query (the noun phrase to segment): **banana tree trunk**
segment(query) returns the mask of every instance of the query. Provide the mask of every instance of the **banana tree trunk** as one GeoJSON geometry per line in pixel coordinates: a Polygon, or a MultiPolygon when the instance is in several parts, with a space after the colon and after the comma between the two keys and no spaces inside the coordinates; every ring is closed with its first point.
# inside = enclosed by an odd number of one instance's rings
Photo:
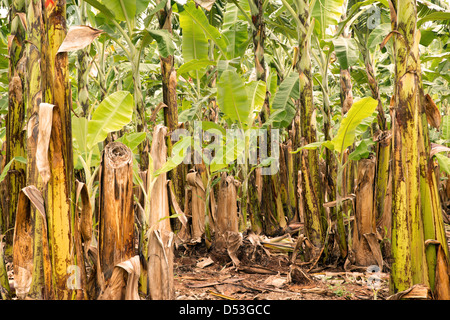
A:
{"type": "MultiPolygon", "coordinates": [[[[53,293],[47,234],[45,227],[46,223],[45,217],[38,212],[35,206],[22,205],[19,198],[17,207],[13,248],[14,252],[13,261],[15,272],[15,282],[19,284],[21,288],[20,298],[24,298],[28,295],[33,298],[42,299],[49,299],[53,297],[53,293]]],[[[43,59],[42,50],[42,42],[44,31],[41,0],[26,0],[27,43],[26,58],[26,68],[27,72],[25,97],[27,109],[27,151],[26,184],[41,190],[43,185],[36,164],[36,156],[38,137],[38,121],[39,107],[42,101],[43,92],[41,63],[43,59]]]]}
{"type": "MultiPolygon", "coordinates": [[[[420,183],[421,207],[424,229],[424,236],[426,243],[431,241],[438,245],[427,245],[425,250],[428,269],[428,273],[430,284],[430,288],[433,290],[435,299],[450,300],[450,290],[448,269],[449,261],[449,253],[443,219],[442,212],[442,208],[439,193],[438,180],[434,168],[434,163],[430,155],[430,142],[427,117],[422,107],[420,117],[423,125],[419,127],[420,183]]],[[[425,97],[422,86],[420,63],[418,69],[419,93],[419,98],[422,106],[426,105],[425,97]]]]}
{"type": "MultiPolygon", "coordinates": [[[[323,202],[322,187],[320,183],[318,160],[318,152],[314,150],[309,150],[301,152],[300,159],[301,185],[302,198],[303,202],[301,205],[304,209],[305,228],[308,238],[315,247],[320,248],[324,242],[324,232],[327,228],[325,224],[323,202]]],[[[313,85],[311,59],[310,53],[311,49],[311,38],[304,32],[300,32],[299,39],[299,58],[295,65],[299,74],[300,90],[300,129],[297,133],[294,148],[298,145],[312,143],[316,141],[316,133],[312,123],[312,117],[314,109],[313,98],[313,85]],[[301,144],[302,139],[305,140],[301,144]]],[[[298,9],[300,22],[302,22],[305,30],[309,28],[311,21],[309,1],[305,0],[300,0],[298,9]]]]}
{"type": "MultiPolygon", "coordinates": [[[[8,114],[6,124],[6,156],[5,163],[7,163],[15,157],[26,157],[26,147],[25,132],[22,127],[25,121],[25,97],[26,49],[25,45],[26,33],[25,21],[21,19],[25,14],[25,0],[16,0],[12,2],[11,19],[11,35],[12,39],[9,51],[10,60],[9,61],[9,101],[8,114]]],[[[6,233],[6,231],[14,226],[15,220],[15,214],[20,190],[25,186],[26,174],[26,165],[20,162],[14,161],[11,166],[6,179],[4,183],[8,184],[7,191],[6,200],[2,209],[3,216],[0,223],[1,228],[0,233],[6,234],[6,239],[7,243],[12,242],[12,232],[6,233]]]]}
{"type": "MultiPolygon", "coordinates": [[[[265,196],[261,200],[259,204],[260,210],[265,215],[264,219],[260,216],[253,219],[256,222],[262,222],[262,228],[267,235],[274,234],[279,230],[286,226],[285,215],[281,198],[280,181],[279,172],[275,172],[270,175],[264,175],[262,179],[262,192],[265,196]]],[[[251,7],[251,15],[254,26],[253,35],[253,42],[255,50],[254,55],[256,74],[256,79],[266,82],[266,70],[264,56],[264,44],[266,37],[263,7],[263,0],[253,0],[251,7]]],[[[260,113],[261,123],[265,123],[269,118],[270,114],[269,99],[269,93],[267,89],[265,100],[260,113]]],[[[256,198],[256,185],[249,185],[248,189],[255,189],[248,192],[253,202],[250,202],[253,217],[259,215],[256,211],[258,207],[254,201],[256,198]]],[[[271,128],[269,127],[267,131],[267,138],[265,142],[267,146],[271,146],[271,128]]],[[[247,211],[247,199],[245,196],[242,205],[242,210],[247,211]]],[[[253,176],[252,181],[256,180],[256,171],[253,171],[253,176]]],[[[254,228],[258,229],[259,225],[254,228]]]]}
{"type": "Polygon", "coordinates": [[[115,266],[120,263],[129,259],[135,255],[134,244],[134,229],[133,186],[132,174],[133,172],[133,156],[131,150],[120,142],[112,142],[107,145],[103,153],[100,177],[99,202],[100,206],[99,211],[99,243],[98,247],[99,259],[99,274],[97,275],[101,289],[104,291],[112,275],[115,266]]]}
{"type": "MultiPolygon", "coordinates": [[[[169,133],[166,140],[168,156],[171,156],[173,144],[170,134],[178,129],[178,116],[177,95],[176,91],[177,83],[177,75],[174,66],[174,57],[170,55],[166,57],[160,56],[163,96],[163,101],[166,106],[164,109],[164,121],[169,133]]],[[[186,175],[186,171],[187,167],[183,164],[180,164],[174,169],[168,172],[168,179],[172,181],[177,202],[182,205],[181,209],[183,210],[184,205],[185,187],[184,183],[186,175]]],[[[163,10],[159,12],[159,20],[160,28],[166,30],[172,35],[172,9],[170,6],[170,2],[168,2],[163,10]]],[[[171,208],[171,214],[176,214],[176,213],[172,205],[171,208]]],[[[174,219],[174,225],[180,220],[174,219]]],[[[182,226],[178,224],[176,229],[182,226]]]]}
{"type": "MultiPolygon", "coordinates": [[[[353,104],[353,99],[352,84],[350,72],[350,69],[340,69],[340,83],[341,87],[340,91],[341,111],[343,116],[348,112],[353,104]]],[[[349,162],[343,170],[342,175],[342,181],[341,190],[338,191],[341,197],[345,198],[349,192],[351,192],[353,185],[352,181],[354,181],[354,171],[352,167],[353,162],[349,162]]],[[[342,210],[345,215],[347,215],[349,210],[349,206],[347,202],[342,204],[342,210]]],[[[346,163],[351,160],[348,159],[349,152],[346,151],[343,156],[343,163],[346,163]]],[[[345,32],[343,34],[344,37],[348,38],[351,36],[345,32]]]]}
{"type": "Polygon", "coordinates": [[[353,225],[353,236],[352,249],[354,252],[355,264],[361,266],[378,265],[381,271],[383,265],[383,261],[380,248],[376,234],[376,220],[373,202],[374,183],[376,168],[376,162],[375,158],[358,160],[358,169],[356,190],[355,221],[353,225]]]}
{"type": "Polygon", "coordinates": [[[71,90],[69,81],[68,56],[67,52],[58,52],[59,48],[66,36],[66,0],[57,0],[55,1],[46,1],[43,6],[44,26],[43,48],[45,68],[43,69],[44,95],[43,101],[54,105],[51,124],[51,133],[48,148],[48,159],[50,171],[48,181],[44,186],[44,196],[46,206],[53,279],[56,299],[71,299],[73,291],[67,287],[68,272],[77,262],[74,248],[73,233],[74,193],[73,165],[71,121],[72,99],[71,90]]]}
{"type": "MultiPolygon", "coordinates": [[[[171,229],[169,218],[169,210],[167,180],[165,172],[157,177],[151,191],[150,214],[147,222],[149,227],[148,235],[148,266],[147,271],[149,287],[149,295],[152,300],[168,300],[173,299],[175,293],[173,276],[174,235],[171,229]]],[[[163,166],[166,161],[167,155],[167,148],[165,144],[165,136],[168,128],[158,125],[155,129],[152,142],[151,155],[153,161],[154,169],[157,170],[163,166]]]]}
{"type": "Polygon", "coordinates": [[[377,169],[375,183],[375,191],[374,195],[375,199],[375,206],[377,219],[381,219],[384,213],[391,214],[385,211],[384,207],[386,194],[387,194],[389,173],[390,167],[389,165],[391,156],[391,133],[387,126],[385,115],[377,80],[373,68],[373,63],[371,59],[369,51],[365,50],[363,53],[365,57],[366,74],[368,78],[368,83],[372,93],[372,97],[378,101],[377,110],[377,115],[379,130],[380,130],[376,136],[377,144],[377,169]]]}
{"type": "Polygon", "coordinates": [[[239,220],[238,222],[237,201],[237,190],[238,182],[233,176],[229,176],[228,177],[226,173],[222,173],[220,183],[219,181],[219,186],[217,204],[217,214],[216,212],[217,220],[215,225],[216,229],[217,236],[222,236],[228,231],[234,232],[238,233],[239,220]]]}
{"type": "Polygon", "coordinates": [[[394,33],[395,71],[395,101],[393,123],[393,192],[392,215],[392,254],[393,262],[391,276],[391,288],[393,292],[405,290],[417,283],[429,285],[428,269],[425,255],[423,222],[420,203],[419,148],[419,130],[421,126],[419,89],[421,84],[419,76],[420,70],[419,44],[420,34],[416,26],[417,16],[415,0],[401,0],[391,7],[391,16],[396,16],[394,33]]]}

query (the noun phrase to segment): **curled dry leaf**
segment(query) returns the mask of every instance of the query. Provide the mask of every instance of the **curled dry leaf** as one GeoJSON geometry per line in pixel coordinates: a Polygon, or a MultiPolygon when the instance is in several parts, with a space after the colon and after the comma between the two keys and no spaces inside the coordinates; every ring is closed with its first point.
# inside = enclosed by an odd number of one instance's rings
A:
{"type": "Polygon", "coordinates": [[[192,172],[187,174],[186,179],[187,185],[190,186],[192,194],[191,208],[192,216],[192,240],[199,242],[205,231],[205,204],[206,194],[202,180],[200,174],[197,172],[192,172]]]}
{"type": "Polygon", "coordinates": [[[74,26],[70,27],[66,36],[63,42],[58,50],[58,53],[74,51],[82,49],[91,44],[93,40],[99,36],[103,31],[88,26],[84,26],[74,26]]]}
{"type": "Polygon", "coordinates": [[[224,235],[225,241],[226,241],[227,251],[229,256],[232,260],[235,266],[237,267],[240,265],[240,261],[237,256],[238,250],[242,244],[243,240],[243,237],[241,233],[232,231],[226,231],[224,235]]]}
{"type": "Polygon", "coordinates": [[[441,114],[438,108],[429,94],[426,94],[424,98],[425,98],[425,106],[424,106],[427,119],[427,120],[429,124],[437,129],[439,129],[441,121],[441,114]]]}
{"type": "Polygon", "coordinates": [[[170,196],[171,202],[179,219],[183,226],[187,226],[187,222],[188,222],[187,218],[184,213],[181,209],[179,205],[173,190],[173,185],[171,181],[169,179],[168,181],[168,187],[170,191],[170,196]]]}
{"type": "Polygon", "coordinates": [[[416,299],[423,300],[430,299],[431,295],[430,288],[421,284],[417,284],[403,291],[397,293],[388,297],[387,300],[392,300],[411,299],[416,299]]]}
{"type": "Polygon", "coordinates": [[[28,31],[26,18],[26,14],[23,12],[17,12],[16,14],[19,18],[21,22],[23,27],[24,27],[25,31],[28,31]]]}
{"type": "MultiPolygon", "coordinates": [[[[81,201],[80,224],[80,231],[82,236],[85,243],[89,243],[91,239],[92,235],[92,209],[86,184],[76,180],[76,208],[77,206],[79,197],[81,196],[81,201]]],[[[88,248],[88,245],[85,247],[88,248]]]]}
{"type": "MultiPolygon", "coordinates": [[[[167,187],[166,185],[167,177],[166,173],[161,173],[156,179],[156,181],[152,181],[151,177],[147,178],[147,183],[154,183],[149,194],[151,199],[150,204],[150,215],[148,225],[153,228],[170,230],[170,221],[166,218],[169,216],[168,197],[167,187]]],[[[154,130],[150,154],[153,161],[153,168],[155,171],[161,168],[167,162],[167,148],[165,140],[165,137],[168,131],[167,127],[161,125],[157,125],[154,130]]]]}
{"type": "Polygon", "coordinates": [[[215,0],[195,0],[196,3],[203,8],[208,11],[210,11],[215,2],[215,0]]]}
{"type": "Polygon", "coordinates": [[[439,144],[431,143],[430,157],[432,157],[436,154],[440,152],[450,152],[450,148],[447,147],[439,144]]]}
{"type": "Polygon", "coordinates": [[[117,266],[127,271],[128,275],[127,283],[126,288],[125,300],[140,300],[138,292],[139,280],[141,270],[140,265],[140,260],[138,255],[137,255],[129,259],[118,264],[117,266]]]}
{"type": "Polygon", "coordinates": [[[428,123],[432,126],[438,129],[439,129],[440,124],[441,120],[441,115],[439,110],[437,106],[429,94],[425,94],[423,102],[424,106],[424,111],[426,115],[428,123]]]}
{"type": "Polygon", "coordinates": [[[214,263],[214,262],[209,256],[208,258],[204,258],[199,261],[196,265],[196,267],[203,269],[204,268],[214,263]]]}
{"type": "Polygon", "coordinates": [[[139,255],[136,255],[117,264],[114,269],[110,279],[104,291],[99,296],[98,300],[140,300],[138,292],[139,279],[141,271],[139,255]]]}
{"type": "Polygon", "coordinates": [[[39,107],[39,126],[38,142],[36,152],[36,165],[39,172],[45,185],[49,181],[51,176],[49,163],[48,156],[49,145],[52,127],[53,115],[53,111],[54,105],[46,103],[41,103],[39,107]]]}
{"type": "Polygon", "coordinates": [[[8,35],[7,38],[7,43],[8,53],[9,53],[12,46],[13,41],[15,37],[14,35],[8,35]]]}
{"type": "Polygon", "coordinates": [[[171,181],[169,179],[168,182],[168,188],[170,192],[170,201],[178,217],[178,218],[182,225],[178,233],[177,231],[176,238],[176,242],[180,242],[183,243],[187,242],[190,238],[189,232],[190,226],[188,223],[188,219],[185,214],[181,209],[176,198],[176,196],[173,189],[173,185],[171,181]]]}
{"type": "Polygon", "coordinates": [[[43,234],[47,234],[46,216],[45,212],[44,201],[41,193],[36,187],[31,185],[22,189],[19,194],[14,235],[13,249],[14,283],[15,290],[19,299],[24,299],[29,291],[31,286],[34,255],[33,243],[34,233],[34,223],[31,216],[31,207],[32,205],[43,218],[44,226],[43,234]]]}

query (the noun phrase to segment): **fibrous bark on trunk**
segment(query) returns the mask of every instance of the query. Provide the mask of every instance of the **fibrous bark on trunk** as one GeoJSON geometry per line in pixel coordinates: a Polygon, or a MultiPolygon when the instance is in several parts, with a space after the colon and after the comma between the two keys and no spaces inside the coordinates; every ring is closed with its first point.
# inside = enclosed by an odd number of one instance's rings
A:
{"type": "Polygon", "coordinates": [[[366,266],[377,265],[381,271],[383,264],[382,257],[376,233],[376,222],[373,201],[375,170],[376,165],[374,157],[367,159],[363,159],[358,162],[358,169],[356,189],[355,220],[353,234],[353,239],[352,248],[354,252],[355,264],[359,266],[366,266]]]}
{"type": "Polygon", "coordinates": [[[238,228],[239,225],[237,207],[237,187],[239,186],[239,182],[235,180],[233,176],[229,176],[228,177],[226,173],[222,173],[221,179],[219,183],[219,188],[217,202],[217,211],[216,216],[217,218],[215,226],[216,228],[216,236],[221,235],[228,231],[237,232],[239,231],[238,228]]]}
{"type": "Polygon", "coordinates": [[[132,178],[133,168],[133,154],[129,148],[119,142],[114,142],[107,145],[103,153],[102,158],[101,171],[99,175],[99,238],[98,243],[99,265],[98,276],[101,289],[105,291],[105,285],[111,277],[115,266],[123,261],[127,260],[135,255],[134,244],[134,225],[133,194],[133,182],[132,178]]]}
{"type": "MultiPolygon", "coordinates": [[[[148,238],[148,260],[147,264],[149,291],[149,295],[152,300],[168,300],[173,299],[174,295],[173,270],[173,255],[174,235],[171,229],[169,218],[169,210],[167,180],[166,174],[164,173],[157,177],[151,191],[150,215],[148,223],[149,229],[147,236],[148,238]]],[[[165,141],[166,127],[159,125],[155,128],[152,142],[151,151],[151,157],[153,161],[154,170],[157,170],[163,166],[167,158],[167,147],[165,141]]]]}

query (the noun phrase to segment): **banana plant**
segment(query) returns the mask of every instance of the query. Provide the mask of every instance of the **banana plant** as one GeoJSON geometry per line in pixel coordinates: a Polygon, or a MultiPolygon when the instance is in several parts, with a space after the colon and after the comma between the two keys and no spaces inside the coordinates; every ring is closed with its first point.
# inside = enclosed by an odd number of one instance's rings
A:
{"type": "MultiPolygon", "coordinates": [[[[250,147],[252,131],[254,122],[264,103],[265,98],[266,84],[262,81],[252,81],[245,83],[240,75],[232,68],[224,71],[221,75],[217,84],[217,103],[225,118],[228,124],[228,128],[233,128],[233,130],[227,132],[225,128],[219,124],[207,121],[200,122],[204,131],[203,136],[206,139],[210,134],[218,137],[214,146],[210,145],[204,150],[215,148],[216,152],[213,158],[210,152],[201,151],[205,164],[209,167],[208,188],[212,187],[212,183],[214,176],[222,171],[234,161],[239,158],[238,165],[243,177],[242,188],[242,219],[245,223],[247,219],[247,209],[245,203],[247,196],[249,174],[258,166],[270,166],[274,168],[276,165],[271,157],[258,165],[253,166],[251,170],[249,169],[250,147]]],[[[164,165],[154,174],[158,174],[171,170],[181,163],[185,158],[189,145],[197,143],[194,138],[185,137],[174,144],[172,155],[164,165]]],[[[198,143],[195,148],[202,148],[202,144],[198,143]]]]}
{"type": "Polygon", "coordinates": [[[337,135],[332,140],[328,140],[311,143],[299,148],[292,153],[297,153],[304,149],[309,150],[315,150],[323,146],[324,147],[332,152],[336,159],[338,164],[337,169],[336,194],[337,228],[339,236],[339,246],[344,257],[347,255],[349,244],[351,244],[351,235],[349,231],[348,236],[348,241],[344,225],[342,209],[342,194],[343,173],[345,168],[349,162],[344,156],[346,151],[355,141],[358,126],[367,118],[372,116],[377,105],[377,101],[370,97],[365,97],[353,103],[350,109],[340,124],[337,135]]]}
{"type": "MultiPolygon", "coordinates": [[[[108,23],[111,23],[114,27],[116,32],[109,28],[107,32],[108,36],[122,49],[131,65],[131,70],[133,82],[134,108],[134,121],[137,132],[145,132],[147,127],[145,119],[145,110],[140,71],[141,58],[145,47],[155,39],[161,56],[166,57],[173,54],[175,48],[171,38],[167,30],[152,30],[148,26],[152,18],[159,10],[163,8],[167,1],[163,1],[157,4],[148,14],[146,22],[143,27],[138,22],[139,15],[147,9],[150,0],[134,0],[130,1],[118,0],[109,0],[101,2],[94,0],[86,0],[90,5],[100,11],[100,14],[107,18],[108,23]]],[[[147,152],[144,152],[144,146],[140,145],[141,166],[144,171],[148,165],[147,152]]]]}
{"type": "MultiPolygon", "coordinates": [[[[73,144],[75,169],[83,169],[89,196],[92,205],[95,201],[96,188],[94,185],[97,173],[100,167],[100,152],[99,143],[105,140],[109,133],[120,130],[131,122],[134,105],[134,100],[132,94],[126,91],[117,91],[107,97],[100,103],[92,114],[90,119],[73,116],[72,120],[73,144]]],[[[133,150],[141,143],[145,137],[145,133],[132,133],[121,136],[121,141],[133,150]]]]}

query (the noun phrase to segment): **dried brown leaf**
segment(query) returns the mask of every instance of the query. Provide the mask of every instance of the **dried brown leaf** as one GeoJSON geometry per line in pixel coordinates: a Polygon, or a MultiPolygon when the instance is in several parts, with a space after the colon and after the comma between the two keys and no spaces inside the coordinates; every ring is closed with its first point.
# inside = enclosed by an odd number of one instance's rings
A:
{"type": "Polygon", "coordinates": [[[430,157],[432,157],[436,154],[440,152],[450,152],[450,148],[447,147],[439,144],[431,143],[430,157]]]}
{"type": "Polygon", "coordinates": [[[20,17],[19,18],[21,22],[23,27],[24,27],[25,31],[28,31],[26,18],[26,14],[23,12],[17,12],[16,15],[20,17]]]}
{"type": "Polygon", "coordinates": [[[70,27],[66,36],[63,42],[58,50],[58,53],[74,51],[82,49],[91,44],[93,40],[99,36],[104,31],[87,26],[74,26],[70,27]]]}
{"type": "Polygon", "coordinates": [[[429,94],[425,94],[425,111],[428,123],[437,129],[439,129],[441,121],[441,114],[438,108],[429,94]]]}
{"type": "Polygon", "coordinates": [[[411,299],[418,299],[423,300],[430,299],[431,295],[430,288],[421,284],[417,284],[403,291],[397,293],[388,297],[387,300],[392,300],[411,299]]]}
{"type": "Polygon", "coordinates": [[[50,138],[51,134],[53,117],[53,111],[54,105],[46,103],[41,103],[39,107],[39,130],[37,147],[36,152],[36,166],[42,178],[44,185],[50,180],[51,176],[48,155],[50,138]]]}
{"type": "Polygon", "coordinates": [[[31,283],[34,257],[33,250],[34,225],[31,216],[31,205],[33,205],[43,218],[44,226],[43,234],[47,233],[46,219],[44,203],[41,192],[34,186],[29,186],[22,189],[19,194],[16,217],[16,221],[14,233],[13,256],[14,274],[15,272],[14,285],[17,296],[21,299],[25,298],[30,289],[31,283]]]}
{"type": "MultiPolygon", "coordinates": [[[[166,219],[169,215],[168,193],[166,184],[167,180],[167,176],[165,172],[158,176],[151,189],[150,216],[148,223],[151,227],[155,227],[161,230],[163,229],[170,230],[170,223],[169,219],[166,219]]],[[[166,162],[167,154],[167,148],[165,138],[168,128],[162,125],[157,125],[154,130],[150,153],[153,160],[153,169],[156,170],[160,169],[166,162]]],[[[147,178],[147,184],[153,183],[151,178],[147,178]]]]}
{"type": "Polygon", "coordinates": [[[79,197],[81,196],[81,202],[80,229],[81,234],[83,238],[84,242],[89,243],[92,236],[92,226],[93,222],[92,215],[92,208],[86,184],[83,183],[77,180],[76,183],[76,208],[77,206],[79,197]]]}
{"type": "Polygon", "coordinates": [[[187,218],[184,213],[181,209],[176,198],[173,188],[173,185],[171,181],[169,179],[168,181],[168,187],[170,191],[170,197],[172,205],[175,210],[176,214],[178,215],[178,219],[179,219],[183,226],[187,226],[187,218]]]}
{"type": "Polygon", "coordinates": [[[208,11],[210,11],[215,2],[215,0],[195,0],[196,3],[203,8],[208,11]]]}
{"type": "Polygon", "coordinates": [[[118,264],[117,266],[127,271],[128,275],[127,283],[126,288],[125,300],[140,300],[138,292],[139,280],[140,275],[141,271],[140,264],[140,260],[138,255],[137,255],[129,259],[118,264]]]}

